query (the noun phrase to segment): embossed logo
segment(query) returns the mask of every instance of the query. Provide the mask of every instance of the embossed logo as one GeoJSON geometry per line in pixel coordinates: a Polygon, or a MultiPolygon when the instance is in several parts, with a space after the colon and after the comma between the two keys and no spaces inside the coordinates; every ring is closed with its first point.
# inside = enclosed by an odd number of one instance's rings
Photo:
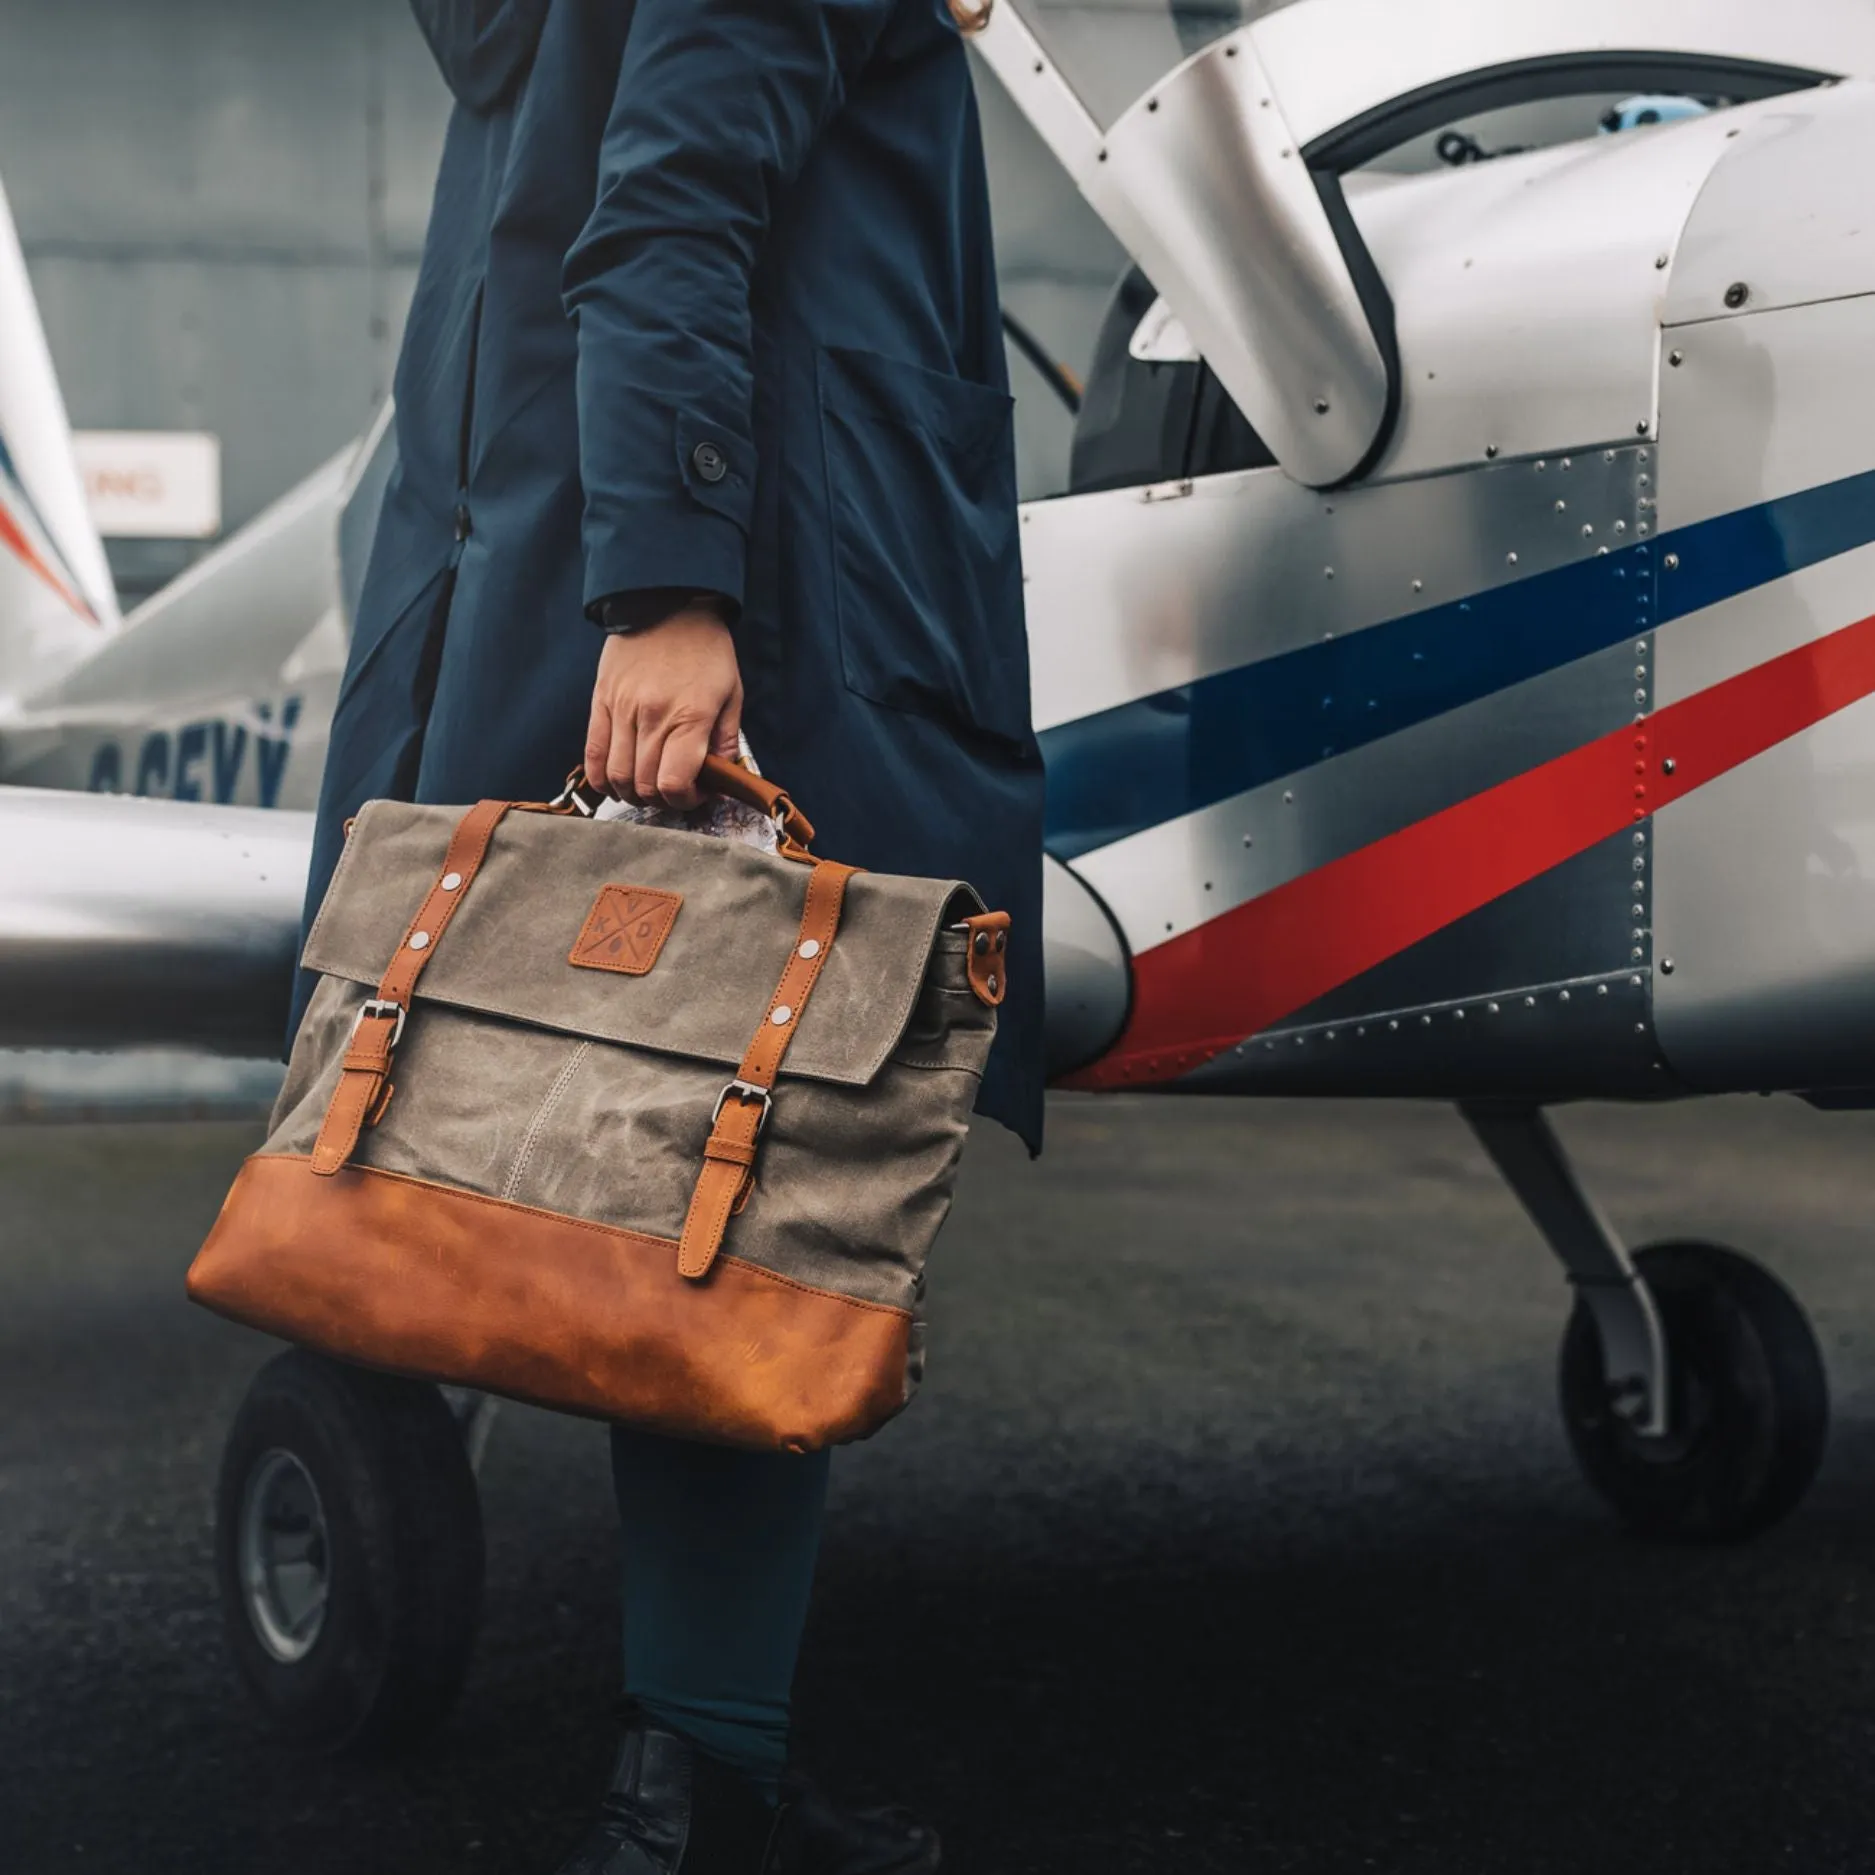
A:
{"type": "Polygon", "coordinates": [[[673,926],[682,902],[681,894],[620,884],[604,886],[569,956],[574,966],[641,976],[650,973],[673,926]]]}

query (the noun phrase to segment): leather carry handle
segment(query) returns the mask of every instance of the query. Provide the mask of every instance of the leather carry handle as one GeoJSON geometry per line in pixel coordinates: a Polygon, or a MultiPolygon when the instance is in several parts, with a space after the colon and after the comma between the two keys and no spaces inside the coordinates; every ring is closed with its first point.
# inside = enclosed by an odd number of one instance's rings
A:
{"type": "MultiPolygon", "coordinates": [[[[815,827],[783,788],[745,768],[713,754],[706,757],[698,780],[702,791],[730,799],[764,814],[775,823],[783,853],[789,858],[807,859],[815,827]]],[[[608,797],[590,786],[581,768],[573,770],[563,791],[548,807],[590,818],[608,797]]]]}

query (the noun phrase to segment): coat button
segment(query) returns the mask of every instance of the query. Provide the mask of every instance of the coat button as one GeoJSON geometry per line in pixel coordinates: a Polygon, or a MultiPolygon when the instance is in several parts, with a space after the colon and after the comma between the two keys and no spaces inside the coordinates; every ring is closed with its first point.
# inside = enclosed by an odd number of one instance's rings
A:
{"type": "Polygon", "coordinates": [[[458,542],[465,542],[472,534],[472,522],[469,507],[465,504],[458,504],[454,512],[454,527],[455,537],[458,542]]]}
{"type": "Polygon", "coordinates": [[[728,461],[721,449],[711,442],[705,441],[696,445],[691,457],[692,465],[699,477],[707,483],[714,484],[720,482],[728,472],[728,461]]]}

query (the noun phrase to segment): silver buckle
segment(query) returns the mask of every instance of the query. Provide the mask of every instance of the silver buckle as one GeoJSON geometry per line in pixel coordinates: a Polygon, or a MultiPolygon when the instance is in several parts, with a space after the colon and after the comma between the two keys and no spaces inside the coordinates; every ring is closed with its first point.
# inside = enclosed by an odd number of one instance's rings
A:
{"type": "Polygon", "coordinates": [[[768,1090],[737,1078],[728,1083],[719,1095],[712,1114],[712,1129],[717,1123],[724,1107],[732,1095],[740,1099],[752,1099],[760,1102],[762,1111],[758,1119],[755,1137],[759,1139],[772,1107],[772,1099],[768,1090]]]}
{"type": "Polygon", "coordinates": [[[400,1041],[403,1034],[407,1012],[404,1005],[388,999],[369,999],[360,1008],[354,1022],[351,1036],[355,1037],[366,1016],[394,1017],[394,1027],[389,1046],[394,1050],[400,1041]]]}
{"type": "Polygon", "coordinates": [[[576,780],[571,782],[547,804],[551,809],[569,809],[584,818],[596,818],[597,807],[586,803],[579,793],[580,783],[576,780]]]}

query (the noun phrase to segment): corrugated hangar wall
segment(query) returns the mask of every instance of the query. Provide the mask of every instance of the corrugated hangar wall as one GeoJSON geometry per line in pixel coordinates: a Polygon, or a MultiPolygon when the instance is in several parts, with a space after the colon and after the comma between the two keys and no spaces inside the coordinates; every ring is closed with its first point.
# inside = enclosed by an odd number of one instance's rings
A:
{"type": "MultiPolygon", "coordinates": [[[[222,439],[225,528],[236,527],[358,433],[386,391],[418,257],[448,100],[404,0],[321,0],[311,7],[272,0],[0,0],[0,162],[75,427],[212,431],[222,439]]],[[[114,542],[109,549],[127,598],[161,583],[199,550],[172,542],[114,542]]]]}

